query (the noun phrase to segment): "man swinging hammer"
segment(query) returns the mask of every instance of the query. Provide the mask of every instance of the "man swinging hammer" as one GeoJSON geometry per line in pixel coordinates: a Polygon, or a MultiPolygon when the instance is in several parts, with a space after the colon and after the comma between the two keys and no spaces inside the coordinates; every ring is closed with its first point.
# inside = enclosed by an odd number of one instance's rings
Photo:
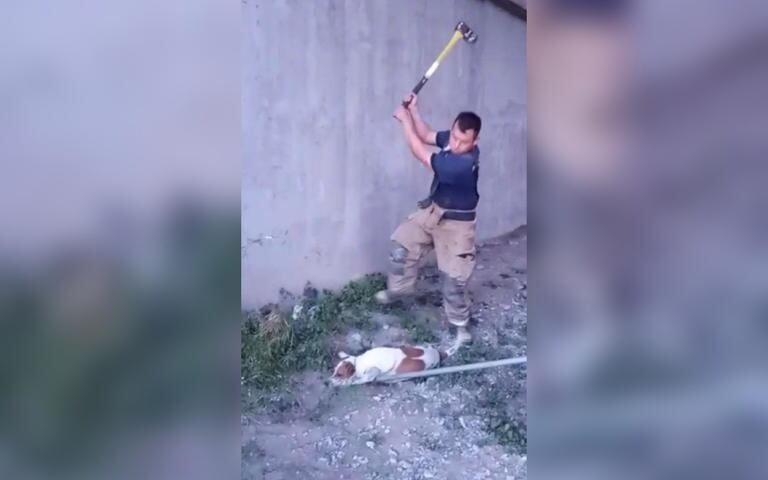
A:
{"type": "Polygon", "coordinates": [[[456,341],[453,351],[472,338],[468,330],[470,307],[467,286],[476,264],[475,229],[476,225],[476,209],[479,199],[477,186],[479,175],[479,149],[477,145],[481,126],[481,118],[473,112],[462,112],[456,117],[450,130],[435,131],[426,124],[419,114],[416,95],[410,94],[393,114],[400,123],[406,142],[412,154],[434,174],[429,196],[418,203],[418,209],[399,225],[391,237],[393,245],[390,257],[391,267],[387,281],[387,289],[377,293],[375,297],[379,303],[386,304],[406,295],[414,293],[420,261],[434,249],[441,275],[443,302],[447,319],[456,329],[456,341]]]}

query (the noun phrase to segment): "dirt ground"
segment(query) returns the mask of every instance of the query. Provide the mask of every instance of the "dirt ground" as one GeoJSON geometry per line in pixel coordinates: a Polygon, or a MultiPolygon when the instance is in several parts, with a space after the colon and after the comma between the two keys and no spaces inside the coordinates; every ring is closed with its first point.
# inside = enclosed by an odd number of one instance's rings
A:
{"type": "MultiPolygon", "coordinates": [[[[245,409],[241,417],[243,479],[290,480],[299,478],[328,480],[349,479],[371,480],[376,479],[522,479],[527,478],[526,367],[522,365],[440,376],[385,385],[372,384],[338,388],[327,385],[328,371],[307,371],[299,373],[264,406],[245,409]]],[[[445,366],[526,355],[527,317],[527,237],[523,230],[482,244],[478,247],[478,265],[471,282],[474,342],[446,361],[445,366]]],[[[426,333],[435,335],[443,347],[450,343],[447,327],[442,320],[437,269],[432,265],[424,268],[420,280],[421,296],[403,306],[413,315],[405,326],[401,317],[387,310],[372,312],[374,328],[364,331],[353,331],[336,340],[339,347],[352,354],[380,344],[419,342],[426,333]]]]}

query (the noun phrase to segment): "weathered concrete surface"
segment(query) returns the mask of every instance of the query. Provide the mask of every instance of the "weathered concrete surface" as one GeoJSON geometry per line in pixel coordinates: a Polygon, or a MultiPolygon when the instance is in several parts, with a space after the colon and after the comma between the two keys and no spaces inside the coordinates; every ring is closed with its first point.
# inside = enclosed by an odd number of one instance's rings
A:
{"type": "Polygon", "coordinates": [[[242,300],[245,308],[274,300],[280,287],[298,291],[308,280],[321,287],[334,288],[362,274],[386,268],[390,234],[427,192],[432,175],[409,155],[392,112],[398,101],[410,90],[449,38],[457,21],[465,20],[480,36],[476,45],[458,44],[421,93],[420,103],[425,118],[436,128],[447,128],[458,111],[471,108],[482,117],[480,202],[478,225],[480,238],[495,236],[526,223],[526,24],[487,2],[472,0],[394,2],[385,0],[351,1],[243,0],[242,90],[243,165],[242,190],[242,300]]]}

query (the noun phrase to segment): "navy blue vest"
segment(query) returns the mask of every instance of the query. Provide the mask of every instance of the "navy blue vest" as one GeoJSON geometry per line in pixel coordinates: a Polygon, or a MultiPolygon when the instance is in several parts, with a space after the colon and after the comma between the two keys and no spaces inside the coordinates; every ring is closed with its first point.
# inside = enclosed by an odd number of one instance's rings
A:
{"type": "Polygon", "coordinates": [[[449,131],[442,131],[437,134],[437,147],[444,148],[441,152],[433,154],[431,158],[431,163],[434,175],[428,199],[445,209],[462,210],[474,210],[479,202],[478,182],[479,178],[479,148],[477,147],[466,153],[458,155],[444,149],[449,139],[449,131]]]}

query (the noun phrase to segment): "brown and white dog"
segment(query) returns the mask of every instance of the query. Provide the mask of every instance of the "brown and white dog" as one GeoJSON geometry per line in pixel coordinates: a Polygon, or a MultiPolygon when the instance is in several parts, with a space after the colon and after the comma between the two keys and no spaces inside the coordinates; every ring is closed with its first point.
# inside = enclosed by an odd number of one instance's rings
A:
{"type": "Polygon", "coordinates": [[[334,385],[351,385],[371,382],[381,375],[389,375],[426,370],[438,366],[447,355],[433,347],[427,346],[404,346],[400,347],[379,347],[373,348],[358,356],[352,356],[340,351],[339,356],[342,360],[337,364],[330,380],[334,385]]]}

